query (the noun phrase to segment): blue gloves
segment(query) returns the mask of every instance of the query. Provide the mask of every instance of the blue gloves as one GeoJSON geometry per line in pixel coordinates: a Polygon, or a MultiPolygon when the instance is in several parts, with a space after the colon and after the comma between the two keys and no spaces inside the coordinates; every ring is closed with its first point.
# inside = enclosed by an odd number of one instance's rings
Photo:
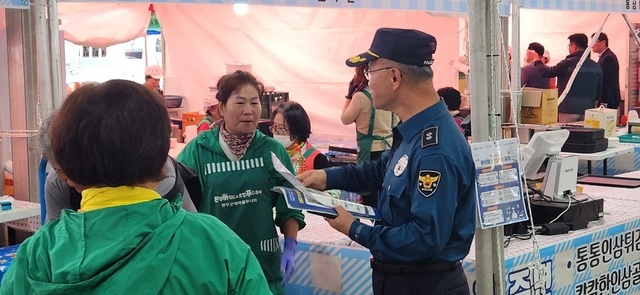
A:
{"type": "Polygon", "coordinates": [[[281,269],[284,274],[284,282],[287,284],[293,273],[295,265],[295,254],[297,246],[297,242],[295,238],[285,236],[284,243],[284,247],[281,262],[281,269]]]}

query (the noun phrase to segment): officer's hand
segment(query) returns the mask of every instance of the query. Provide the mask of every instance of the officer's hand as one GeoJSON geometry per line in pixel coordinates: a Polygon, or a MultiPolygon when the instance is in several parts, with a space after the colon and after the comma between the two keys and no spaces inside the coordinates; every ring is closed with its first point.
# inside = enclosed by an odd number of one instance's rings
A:
{"type": "Polygon", "coordinates": [[[334,207],[338,214],[337,218],[332,219],[326,218],[325,219],[329,224],[332,227],[338,231],[348,236],[351,225],[356,219],[345,209],[341,205],[337,204],[334,207]]]}
{"type": "Polygon", "coordinates": [[[325,170],[310,170],[296,176],[306,187],[310,187],[319,190],[325,190],[327,178],[325,170]]]}

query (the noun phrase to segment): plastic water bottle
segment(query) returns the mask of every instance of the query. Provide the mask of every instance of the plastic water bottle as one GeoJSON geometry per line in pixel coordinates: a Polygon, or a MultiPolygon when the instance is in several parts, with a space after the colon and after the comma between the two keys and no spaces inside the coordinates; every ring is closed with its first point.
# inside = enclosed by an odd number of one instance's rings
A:
{"type": "Polygon", "coordinates": [[[636,109],[637,108],[633,108],[629,110],[627,122],[634,122],[639,120],[640,118],[638,113],[636,109]]]}

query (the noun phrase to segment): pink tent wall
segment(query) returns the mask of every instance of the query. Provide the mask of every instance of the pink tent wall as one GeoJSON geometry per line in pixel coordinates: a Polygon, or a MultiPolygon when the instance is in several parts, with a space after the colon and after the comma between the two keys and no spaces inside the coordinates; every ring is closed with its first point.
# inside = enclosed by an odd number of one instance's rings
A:
{"type": "MultiPolygon", "coordinates": [[[[346,58],[367,50],[377,28],[385,26],[420,29],[436,36],[439,43],[434,66],[436,87],[457,86],[457,73],[449,64],[449,60],[458,59],[458,19],[454,17],[436,17],[424,12],[351,9],[327,9],[288,7],[258,6],[252,5],[248,14],[243,16],[234,15],[231,5],[193,4],[155,4],[155,9],[162,28],[166,44],[165,77],[165,93],[184,95],[183,107],[188,111],[198,111],[202,109],[202,101],[219,77],[226,73],[226,65],[237,63],[251,64],[253,73],[263,80],[266,85],[275,87],[276,91],[290,92],[290,99],[300,102],[311,116],[313,133],[355,137],[354,127],[341,125],[339,118],[353,70],[343,65],[346,58]]],[[[127,41],[142,35],[149,20],[148,4],[70,3],[59,3],[59,11],[65,38],[78,44],[100,47],[127,41]]]]}

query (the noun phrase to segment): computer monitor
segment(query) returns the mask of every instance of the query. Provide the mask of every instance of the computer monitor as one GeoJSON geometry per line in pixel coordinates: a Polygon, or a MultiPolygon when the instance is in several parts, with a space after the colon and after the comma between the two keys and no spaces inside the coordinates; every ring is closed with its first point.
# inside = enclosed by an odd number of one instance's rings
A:
{"type": "Polygon", "coordinates": [[[558,155],[561,151],[562,147],[568,138],[571,131],[564,129],[559,130],[535,132],[526,147],[521,152],[523,157],[524,175],[526,179],[538,179],[542,177],[538,172],[546,159],[552,156],[558,155]]]}

